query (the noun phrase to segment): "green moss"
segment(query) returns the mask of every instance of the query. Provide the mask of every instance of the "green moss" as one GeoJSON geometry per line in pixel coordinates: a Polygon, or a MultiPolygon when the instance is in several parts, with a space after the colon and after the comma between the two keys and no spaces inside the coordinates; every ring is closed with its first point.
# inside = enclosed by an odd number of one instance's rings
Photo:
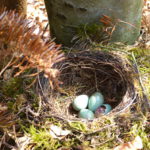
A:
{"type": "Polygon", "coordinates": [[[33,126],[30,126],[30,127],[27,132],[27,134],[29,134],[32,140],[32,142],[35,146],[34,145],[34,150],[53,150],[58,149],[60,145],[59,141],[52,138],[49,131],[45,129],[37,129],[33,126]]]}
{"type": "Polygon", "coordinates": [[[103,26],[99,24],[89,24],[87,25],[80,25],[77,29],[77,35],[79,35],[85,37],[87,36],[92,37],[96,36],[97,38],[99,36],[99,32],[102,32],[103,26]]]}
{"type": "Polygon", "coordinates": [[[2,82],[1,86],[0,90],[1,88],[2,93],[6,96],[13,98],[14,98],[18,95],[23,93],[24,92],[23,85],[23,79],[18,77],[14,78],[12,78],[6,81],[2,82]]]}
{"type": "Polygon", "coordinates": [[[149,129],[148,126],[147,126],[141,121],[140,121],[136,123],[133,123],[133,125],[129,133],[129,135],[136,136],[134,137],[139,136],[140,136],[142,140],[144,148],[144,150],[149,150],[150,148],[150,142],[149,135],[148,135],[150,131],[150,127],[149,129]]]}
{"type": "Polygon", "coordinates": [[[71,137],[67,138],[61,141],[61,147],[63,147],[67,149],[68,148],[76,147],[77,146],[81,144],[80,140],[77,139],[79,138],[74,137],[71,137]]]}
{"type": "Polygon", "coordinates": [[[86,127],[85,123],[79,122],[70,122],[69,124],[71,128],[78,131],[85,132],[87,131],[87,127],[86,127]]]}
{"type": "MultiPolygon", "coordinates": [[[[142,85],[143,86],[145,91],[144,91],[145,93],[143,94],[146,94],[150,99],[150,75],[149,77],[150,71],[150,50],[148,49],[138,48],[134,48],[129,51],[130,55],[129,59],[135,63],[135,60],[137,65],[137,66],[139,70],[139,76],[141,79],[141,81],[140,81],[142,85]]],[[[142,91],[143,93],[143,90],[142,91]]]]}
{"type": "Polygon", "coordinates": [[[101,24],[86,24],[88,25],[83,24],[81,25],[76,29],[76,33],[75,40],[79,40],[81,42],[88,42],[86,41],[93,42],[100,42],[103,38],[104,34],[103,29],[103,25],[101,24]]]}

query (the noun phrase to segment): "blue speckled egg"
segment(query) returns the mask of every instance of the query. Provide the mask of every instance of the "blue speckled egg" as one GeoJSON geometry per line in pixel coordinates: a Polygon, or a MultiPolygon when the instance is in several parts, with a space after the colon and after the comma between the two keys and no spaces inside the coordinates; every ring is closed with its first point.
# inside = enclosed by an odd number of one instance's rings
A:
{"type": "Polygon", "coordinates": [[[86,95],[80,95],[76,97],[73,102],[72,105],[74,109],[74,110],[79,111],[82,109],[86,108],[88,104],[88,99],[90,98],[86,95]]]}
{"type": "Polygon", "coordinates": [[[91,110],[87,109],[83,109],[81,110],[80,110],[79,114],[79,118],[85,118],[83,119],[93,120],[94,118],[94,114],[91,110]]]}
{"type": "Polygon", "coordinates": [[[98,117],[101,115],[103,115],[109,113],[112,109],[111,105],[107,104],[102,104],[101,106],[97,108],[95,112],[95,116],[98,117]]]}
{"type": "Polygon", "coordinates": [[[96,93],[92,94],[90,98],[89,97],[88,108],[89,110],[94,111],[100,106],[104,103],[104,99],[103,95],[99,92],[94,92],[96,93]]]}

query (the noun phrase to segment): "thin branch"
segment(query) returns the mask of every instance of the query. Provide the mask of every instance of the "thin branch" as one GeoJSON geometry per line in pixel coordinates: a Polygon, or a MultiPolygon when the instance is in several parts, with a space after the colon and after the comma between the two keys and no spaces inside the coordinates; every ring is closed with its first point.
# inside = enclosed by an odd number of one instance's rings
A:
{"type": "Polygon", "coordinates": [[[10,66],[14,58],[14,57],[13,55],[11,59],[6,66],[0,71],[0,76],[4,73],[6,69],[10,66]]]}

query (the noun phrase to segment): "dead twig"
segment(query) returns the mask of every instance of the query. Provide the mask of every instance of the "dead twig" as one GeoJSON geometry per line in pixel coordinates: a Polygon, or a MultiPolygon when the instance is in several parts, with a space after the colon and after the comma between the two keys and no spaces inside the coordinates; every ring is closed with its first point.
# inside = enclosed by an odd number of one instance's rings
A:
{"type": "Polygon", "coordinates": [[[10,66],[14,58],[14,57],[13,55],[11,59],[7,64],[0,72],[0,76],[4,73],[6,69],[10,66]]]}

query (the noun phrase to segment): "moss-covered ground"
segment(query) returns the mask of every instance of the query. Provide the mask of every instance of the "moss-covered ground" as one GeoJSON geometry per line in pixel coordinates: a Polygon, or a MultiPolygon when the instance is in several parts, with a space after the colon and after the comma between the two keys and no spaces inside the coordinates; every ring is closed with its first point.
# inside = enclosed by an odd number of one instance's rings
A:
{"type": "Polygon", "coordinates": [[[133,103],[130,108],[123,113],[116,116],[111,115],[105,116],[99,121],[88,122],[78,121],[66,120],[57,116],[52,116],[50,111],[42,97],[35,92],[35,84],[32,84],[34,80],[33,78],[28,78],[21,74],[19,77],[10,77],[4,80],[4,76],[1,77],[0,82],[0,94],[1,110],[3,110],[0,114],[0,140],[1,138],[0,146],[2,150],[11,149],[15,149],[30,150],[32,149],[37,150],[58,150],[56,149],[65,150],[79,149],[88,150],[107,150],[112,149],[117,146],[123,143],[132,141],[135,137],[139,136],[142,140],[143,146],[143,150],[150,150],[150,116],[148,104],[150,103],[150,50],[138,47],[129,46],[114,44],[106,46],[100,45],[93,45],[93,50],[109,51],[120,52],[127,58],[136,71],[135,77],[134,77],[136,81],[135,84],[138,95],[138,100],[133,103]]]}

